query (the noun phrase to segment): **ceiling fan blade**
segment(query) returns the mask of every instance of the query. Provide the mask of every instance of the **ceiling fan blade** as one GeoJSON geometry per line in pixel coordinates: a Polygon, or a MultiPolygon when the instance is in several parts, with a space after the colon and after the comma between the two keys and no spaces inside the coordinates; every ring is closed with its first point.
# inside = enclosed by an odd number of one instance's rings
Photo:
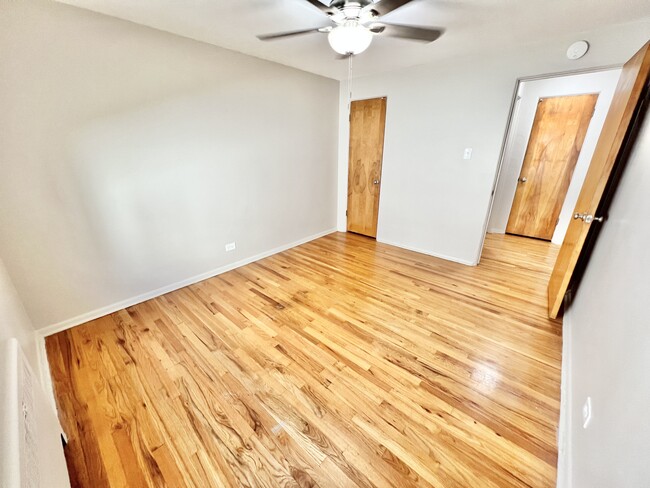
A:
{"type": "Polygon", "coordinates": [[[305,0],[309,3],[323,12],[328,15],[334,15],[340,11],[337,8],[328,6],[324,4],[318,0],[305,0]]]}
{"type": "Polygon", "coordinates": [[[329,27],[316,28],[301,30],[278,33],[263,35],[258,35],[257,38],[263,41],[273,40],[295,36],[318,32],[325,33],[329,32],[332,28],[328,26],[329,27]]]}
{"type": "Polygon", "coordinates": [[[427,42],[432,42],[439,38],[444,33],[444,29],[427,28],[414,26],[394,24],[384,23],[379,24],[374,24],[369,28],[375,34],[427,42]]]}
{"type": "Polygon", "coordinates": [[[378,15],[382,16],[387,14],[392,11],[397,9],[408,3],[413,0],[381,0],[377,3],[372,3],[364,8],[368,10],[377,12],[378,15]]]}

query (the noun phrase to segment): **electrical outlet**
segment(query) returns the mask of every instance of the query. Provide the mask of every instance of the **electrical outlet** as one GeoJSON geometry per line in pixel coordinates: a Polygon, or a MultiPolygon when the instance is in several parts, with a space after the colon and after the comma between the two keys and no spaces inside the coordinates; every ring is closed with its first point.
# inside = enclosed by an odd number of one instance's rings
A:
{"type": "Polygon", "coordinates": [[[225,248],[226,252],[234,251],[236,248],[236,244],[237,243],[233,242],[225,245],[225,248]]]}
{"type": "Polygon", "coordinates": [[[468,160],[469,160],[472,158],[472,154],[473,150],[472,148],[466,148],[464,151],[463,159],[468,160]]]}
{"type": "Polygon", "coordinates": [[[592,417],[592,402],[591,397],[587,397],[587,398],[584,405],[583,406],[582,412],[583,418],[583,428],[586,429],[589,425],[591,421],[592,417]]]}

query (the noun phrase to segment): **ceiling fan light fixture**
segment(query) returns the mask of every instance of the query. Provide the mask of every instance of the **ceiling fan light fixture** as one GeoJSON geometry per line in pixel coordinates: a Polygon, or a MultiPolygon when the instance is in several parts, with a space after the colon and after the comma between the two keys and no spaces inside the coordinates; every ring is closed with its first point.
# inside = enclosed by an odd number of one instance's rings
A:
{"type": "Polygon", "coordinates": [[[366,50],[371,44],[373,37],[372,31],[355,21],[349,21],[332,29],[328,36],[329,43],[333,50],[342,55],[352,54],[356,55],[366,50]]]}

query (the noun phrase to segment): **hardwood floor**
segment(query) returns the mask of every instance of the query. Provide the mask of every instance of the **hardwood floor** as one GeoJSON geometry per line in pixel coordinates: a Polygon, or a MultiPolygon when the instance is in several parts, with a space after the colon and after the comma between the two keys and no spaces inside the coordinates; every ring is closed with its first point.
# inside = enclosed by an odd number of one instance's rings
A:
{"type": "Polygon", "coordinates": [[[479,267],[468,267],[381,244],[358,235],[337,233],[53,336],[46,341],[62,424],[70,439],[66,452],[73,486],[94,487],[186,486],[379,487],[555,487],[560,384],[561,322],[546,317],[546,284],[558,249],[545,242],[511,236],[488,235],[483,259],[479,267]]]}

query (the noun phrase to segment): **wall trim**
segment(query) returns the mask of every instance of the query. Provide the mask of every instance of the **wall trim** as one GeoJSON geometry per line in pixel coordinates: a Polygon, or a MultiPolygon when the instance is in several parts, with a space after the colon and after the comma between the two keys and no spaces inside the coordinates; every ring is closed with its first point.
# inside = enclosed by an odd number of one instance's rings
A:
{"type": "Polygon", "coordinates": [[[561,387],[560,416],[558,430],[558,443],[557,488],[571,488],[571,483],[572,423],[571,415],[572,411],[571,351],[572,347],[572,331],[570,303],[570,298],[568,295],[564,304],[564,312],[562,328],[562,352],[561,387]]]}
{"type": "Polygon", "coordinates": [[[469,266],[476,266],[479,262],[473,261],[465,260],[458,258],[425,250],[395,242],[377,238],[377,242],[378,242],[407,250],[450,261],[469,266]]]}
{"type": "Polygon", "coordinates": [[[529,76],[524,76],[519,78],[519,81],[534,81],[560,77],[594,73],[619,69],[623,68],[623,64],[614,64],[597,67],[589,67],[565,71],[548,73],[529,76]]]}
{"type": "MultiPolygon", "coordinates": [[[[336,232],[336,227],[330,229],[249,257],[220,267],[212,270],[145,293],[62,321],[36,330],[40,338],[39,343],[43,343],[43,353],[45,352],[44,338],[57,333],[74,327],[95,319],[105,316],[123,309],[199,282],[284,251],[336,232]]],[[[43,359],[47,365],[46,354],[43,359]]],[[[47,372],[49,373],[49,366],[47,372]]]]}

